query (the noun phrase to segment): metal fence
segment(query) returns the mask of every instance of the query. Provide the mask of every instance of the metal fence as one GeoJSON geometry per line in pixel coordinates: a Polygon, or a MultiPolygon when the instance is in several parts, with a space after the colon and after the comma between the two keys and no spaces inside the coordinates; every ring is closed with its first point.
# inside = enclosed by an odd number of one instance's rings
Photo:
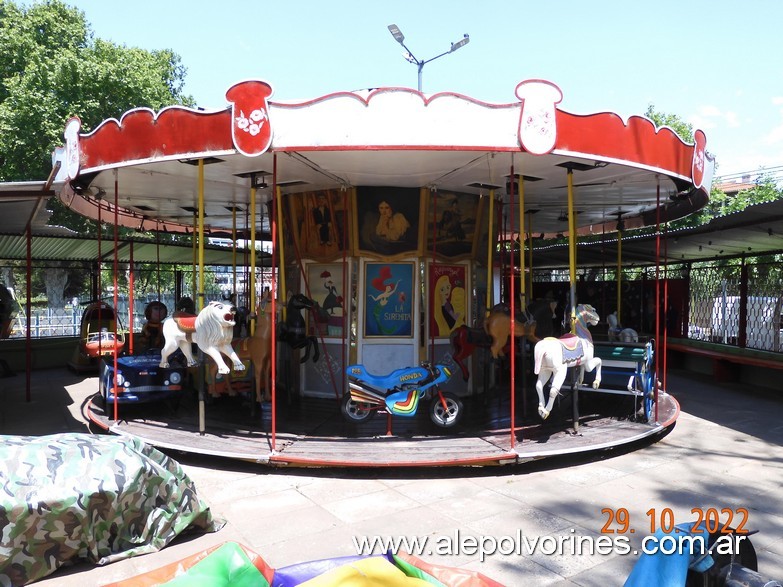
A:
{"type": "Polygon", "coordinates": [[[780,279],[780,263],[752,262],[730,264],[721,262],[699,264],[691,269],[690,280],[690,312],[688,330],[688,338],[746,348],[783,353],[783,284],[780,279]]]}
{"type": "MultiPolygon", "coordinates": [[[[127,293],[127,285],[121,286],[116,309],[119,320],[119,330],[140,332],[146,322],[145,309],[150,302],[159,301],[166,305],[169,316],[175,311],[177,303],[174,287],[175,279],[180,279],[182,285],[180,295],[196,299],[192,289],[192,272],[188,270],[174,272],[166,268],[159,271],[139,272],[134,293],[133,316],[131,321],[129,297],[127,293]]],[[[54,308],[33,303],[31,311],[30,332],[33,338],[68,336],[79,336],[82,316],[92,297],[89,291],[85,290],[68,299],[63,308],[54,308]]],[[[224,294],[236,291],[238,295],[234,302],[239,306],[247,306],[246,278],[245,271],[240,269],[235,283],[231,267],[208,271],[205,287],[205,302],[223,299],[224,294]]],[[[18,288],[15,294],[18,307],[9,338],[27,337],[27,306],[18,288]]],[[[103,282],[101,299],[110,305],[115,306],[113,285],[103,282]]],[[[264,285],[268,284],[269,274],[259,270],[256,295],[260,297],[264,285]]]]}
{"type": "MultiPolygon", "coordinates": [[[[623,304],[629,304],[624,313],[627,326],[650,333],[650,320],[644,321],[644,307],[658,296],[666,303],[674,320],[667,319],[668,335],[672,336],[744,348],[783,353],[783,263],[757,258],[744,258],[709,262],[672,264],[667,267],[646,267],[623,271],[623,304]],[[656,279],[665,280],[679,287],[670,289],[666,297],[655,291],[656,279]],[[638,324],[632,322],[634,314],[640,317],[638,324]]],[[[577,299],[585,300],[590,289],[609,292],[593,305],[602,309],[601,316],[613,309],[616,277],[614,269],[581,268],[577,273],[577,299]]],[[[559,270],[534,270],[533,291],[541,293],[549,288],[557,291],[556,284],[568,281],[567,271],[559,270]]]]}
{"type": "MultiPolygon", "coordinates": [[[[648,267],[631,269],[623,276],[623,304],[628,304],[622,314],[627,326],[650,333],[654,322],[648,317],[650,304],[664,293],[655,290],[656,279],[678,281],[683,285],[675,290],[676,296],[670,292],[666,301],[670,309],[677,308],[674,324],[667,319],[669,335],[731,346],[783,353],[783,266],[778,262],[748,258],[689,264],[671,265],[665,268],[648,267]],[[682,301],[674,299],[682,293],[682,301]]],[[[90,294],[86,292],[60,310],[44,307],[33,307],[30,327],[32,337],[79,336],[81,317],[90,294]]],[[[593,303],[605,315],[616,308],[615,270],[588,268],[578,270],[578,299],[593,303]]],[[[568,270],[535,270],[533,276],[533,290],[543,297],[554,289],[556,302],[559,298],[567,299],[568,270]]],[[[145,323],[144,309],[149,302],[159,300],[167,306],[170,315],[175,309],[176,301],[173,291],[136,292],[132,329],[138,333],[145,323]]],[[[233,283],[226,283],[228,272],[217,272],[207,286],[206,301],[220,299],[224,290],[234,288],[233,283]]],[[[117,309],[123,330],[130,328],[128,295],[121,294],[117,309]]],[[[24,337],[27,328],[24,304],[21,305],[11,337],[24,337]]],[[[183,295],[192,297],[190,271],[183,273],[183,295]]],[[[112,292],[104,292],[106,301],[113,305],[112,292]]],[[[243,305],[242,294],[237,305],[243,305]]],[[[155,281],[170,282],[174,280],[164,279],[155,281]]],[[[264,282],[258,281],[259,289],[264,282]]]]}

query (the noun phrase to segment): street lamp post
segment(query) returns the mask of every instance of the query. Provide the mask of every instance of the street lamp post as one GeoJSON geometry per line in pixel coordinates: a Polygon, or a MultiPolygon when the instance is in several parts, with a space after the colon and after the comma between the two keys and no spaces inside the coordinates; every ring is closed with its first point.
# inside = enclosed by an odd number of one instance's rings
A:
{"type": "Polygon", "coordinates": [[[452,43],[450,49],[436,56],[426,60],[420,60],[416,58],[404,43],[404,36],[396,24],[392,24],[387,26],[395,40],[402,45],[406,52],[404,56],[407,61],[416,65],[418,69],[418,91],[422,92],[422,72],[424,65],[447,54],[452,53],[467,44],[470,40],[468,34],[464,34],[463,38],[455,43],[452,43]]]}

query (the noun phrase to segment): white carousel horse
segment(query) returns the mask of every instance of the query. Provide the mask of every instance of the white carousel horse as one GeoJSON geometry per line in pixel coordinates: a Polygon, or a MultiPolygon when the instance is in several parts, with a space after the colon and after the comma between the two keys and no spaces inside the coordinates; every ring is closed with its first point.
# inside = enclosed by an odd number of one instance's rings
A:
{"type": "Polygon", "coordinates": [[[585,371],[597,370],[593,388],[600,387],[602,362],[599,357],[595,357],[592,337],[587,325],[593,326],[598,323],[599,317],[595,309],[589,305],[578,305],[576,315],[576,335],[566,335],[559,338],[547,337],[535,344],[535,366],[534,371],[538,376],[536,388],[539,399],[538,413],[545,420],[550,414],[555,400],[565,379],[568,367],[580,367],[576,385],[582,385],[585,371]],[[544,406],[543,387],[552,378],[548,403],[544,406]]]}

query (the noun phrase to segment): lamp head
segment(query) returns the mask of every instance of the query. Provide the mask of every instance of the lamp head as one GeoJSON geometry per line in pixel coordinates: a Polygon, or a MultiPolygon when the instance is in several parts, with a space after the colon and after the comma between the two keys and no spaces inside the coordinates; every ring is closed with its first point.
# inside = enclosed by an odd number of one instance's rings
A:
{"type": "Polygon", "coordinates": [[[455,43],[452,43],[451,47],[450,52],[453,52],[457,50],[465,45],[469,43],[469,36],[468,34],[464,34],[463,39],[462,39],[455,43]]]}
{"type": "Polygon", "coordinates": [[[388,28],[390,32],[396,41],[401,44],[404,42],[404,36],[396,24],[389,24],[388,28]]]}

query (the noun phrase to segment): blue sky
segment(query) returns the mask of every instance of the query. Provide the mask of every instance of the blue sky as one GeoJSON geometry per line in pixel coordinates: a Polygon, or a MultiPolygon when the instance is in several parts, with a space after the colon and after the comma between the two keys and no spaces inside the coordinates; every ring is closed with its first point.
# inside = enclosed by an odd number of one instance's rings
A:
{"type": "Polygon", "coordinates": [[[783,6],[781,0],[660,0],[656,2],[559,0],[346,1],[297,0],[286,2],[227,0],[154,1],[72,0],[68,3],[83,10],[97,37],[147,49],[170,48],[180,55],[187,69],[186,90],[205,108],[224,107],[226,89],[238,80],[260,78],[274,86],[273,100],[312,98],[335,91],[392,86],[417,87],[417,67],[403,59],[403,50],[386,28],[395,22],[405,35],[405,44],[422,61],[444,52],[467,32],[471,43],[457,51],[423,66],[423,92],[454,91],[491,103],[515,102],[514,87],[522,80],[541,77],[558,85],[565,95],[560,107],[577,115],[610,110],[625,116],[644,113],[650,103],[659,111],[682,117],[707,133],[709,151],[717,157],[719,176],[783,166],[783,38],[780,34],[783,6]]]}

